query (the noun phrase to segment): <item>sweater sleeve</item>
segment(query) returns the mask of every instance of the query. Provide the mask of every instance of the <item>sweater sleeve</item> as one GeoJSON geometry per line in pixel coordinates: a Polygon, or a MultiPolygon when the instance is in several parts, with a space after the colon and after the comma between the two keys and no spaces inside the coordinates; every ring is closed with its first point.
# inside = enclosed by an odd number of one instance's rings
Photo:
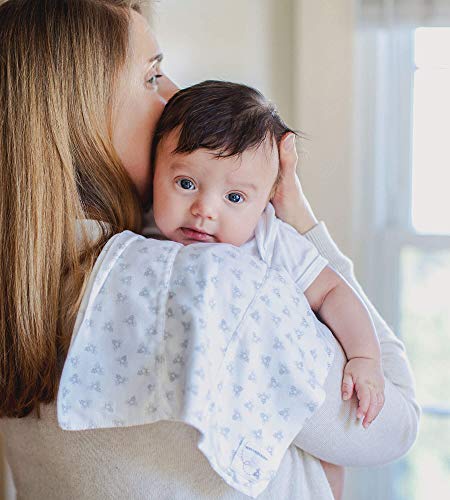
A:
{"type": "Polygon", "coordinates": [[[324,223],[319,223],[304,236],[315,245],[321,255],[327,259],[332,267],[341,274],[360,296],[370,312],[380,342],[383,368],[385,377],[385,404],[381,412],[368,429],[364,429],[356,417],[357,400],[354,396],[351,401],[343,401],[341,397],[341,385],[343,369],[346,362],[345,355],[340,345],[324,325],[323,329],[333,339],[336,351],[334,361],[325,384],[326,401],[305,425],[294,441],[295,445],[310,454],[328,462],[346,466],[361,466],[382,465],[401,457],[410,449],[416,439],[420,414],[420,409],[415,397],[414,381],[403,343],[398,339],[365,295],[353,272],[353,263],[341,253],[329,234],[324,223]]]}

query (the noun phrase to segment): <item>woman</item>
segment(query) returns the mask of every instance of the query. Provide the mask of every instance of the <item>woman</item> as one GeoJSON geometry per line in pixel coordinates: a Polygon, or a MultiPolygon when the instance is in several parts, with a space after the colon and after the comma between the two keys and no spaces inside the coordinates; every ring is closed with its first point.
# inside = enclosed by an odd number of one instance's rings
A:
{"type": "MultiPolygon", "coordinates": [[[[167,100],[177,89],[160,69],[161,53],[137,4],[123,0],[8,0],[0,5],[0,182],[3,194],[0,201],[0,376],[1,384],[0,425],[19,498],[244,498],[215,474],[197,447],[198,433],[191,427],[175,422],[160,422],[152,425],[69,433],[60,430],[56,418],[55,399],[77,312],[94,264],[107,240],[124,230],[141,231],[141,212],[151,188],[150,147],[154,126],[167,100]],[[100,234],[89,233],[88,224],[76,226],[82,218],[102,221],[100,234]]],[[[337,353],[326,382],[327,400],[302,429],[284,457],[277,474],[260,498],[332,498],[319,459],[342,465],[368,465],[385,463],[404,454],[416,439],[419,410],[414,399],[413,382],[403,347],[368,301],[355,280],[351,262],[340,253],[322,224],[318,224],[303,194],[294,170],[297,159],[292,138],[287,136],[279,152],[284,176],[275,200],[278,215],[304,234],[359,292],[371,312],[380,340],[386,377],[385,408],[367,431],[354,423],[355,401],[341,402],[340,386],[345,357],[329,332],[337,353]]]]}

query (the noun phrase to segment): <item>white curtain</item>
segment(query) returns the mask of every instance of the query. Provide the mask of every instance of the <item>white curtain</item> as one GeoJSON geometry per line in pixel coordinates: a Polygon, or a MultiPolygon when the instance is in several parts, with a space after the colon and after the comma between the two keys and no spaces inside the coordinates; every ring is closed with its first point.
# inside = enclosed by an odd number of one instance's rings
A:
{"type": "Polygon", "coordinates": [[[388,23],[394,23],[398,26],[408,26],[412,27],[425,26],[448,26],[450,22],[450,0],[359,0],[357,3],[360,10],[361,18],[365,23],[379,25],[388,23]]]}

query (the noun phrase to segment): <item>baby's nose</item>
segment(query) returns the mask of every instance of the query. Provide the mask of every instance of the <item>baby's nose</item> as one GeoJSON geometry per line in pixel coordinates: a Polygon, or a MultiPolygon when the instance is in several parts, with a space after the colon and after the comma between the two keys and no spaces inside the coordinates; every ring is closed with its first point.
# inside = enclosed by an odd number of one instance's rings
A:
{"type": "Polygon", "coordinates": [[[209,198],[205,197],[198,197],[191,207],[191,211],[192,215],[206,219],[213,220],[217,219],[217,207],[213,200],[209,198]]]}

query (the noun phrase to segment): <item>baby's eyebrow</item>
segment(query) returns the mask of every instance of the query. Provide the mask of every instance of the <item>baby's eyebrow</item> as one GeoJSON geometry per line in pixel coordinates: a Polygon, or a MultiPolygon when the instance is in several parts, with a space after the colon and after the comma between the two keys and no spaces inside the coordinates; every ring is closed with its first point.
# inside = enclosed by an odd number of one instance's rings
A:
{"type": "Polygon", "coordinates": [[[175,162],[170,164],[170,170],[181,170],[189,168],[189,165],[185,164],[186,163],[175,162]]]}
{"type": "Polygon", "coordinates": [[[254,185],[252,182],[240,182],[236,183],[238,184],[246,189],[251,189],[254,191],[258,191],[258,188],[255,183],[254,185]]]}
{"type": "Polygon", "coordinates": [[[245,188],[246,190],[250,190],[257,191],[258,189],[257,185],[253,183],[249,182],[242,182],[231,179],[231,180],[230,184],[239,186],[241,188],[245,188]]]}

